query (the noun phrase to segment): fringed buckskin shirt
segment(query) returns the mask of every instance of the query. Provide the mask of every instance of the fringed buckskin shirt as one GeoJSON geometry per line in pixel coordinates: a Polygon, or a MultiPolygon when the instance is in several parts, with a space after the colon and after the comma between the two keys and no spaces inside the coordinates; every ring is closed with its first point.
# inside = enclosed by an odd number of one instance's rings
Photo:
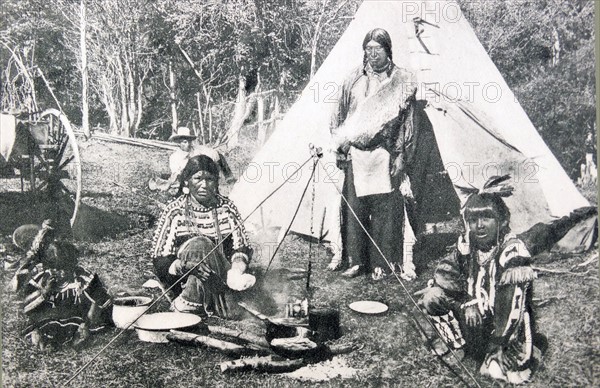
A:
{"type": "Polygon", "coordinates": [[[531,265],[531,255],[524,242],[513,234],[506,234],[503,243],[495,247],[488,252],[476,251],[468,255],[462,255],[457,251],[441,260],[434,275],[434,280],[436,284],[447,292],[454,295],[457,301],[464,307],[475,305],[483,316],[499,316],[498,326],[494,332],[495,337],[504,337],[515,329],[519,322],[525,300],[526,289],[537,276],[531,265]],[[497,295],[501,286],[505,295],[501,298],[497,295]]]}

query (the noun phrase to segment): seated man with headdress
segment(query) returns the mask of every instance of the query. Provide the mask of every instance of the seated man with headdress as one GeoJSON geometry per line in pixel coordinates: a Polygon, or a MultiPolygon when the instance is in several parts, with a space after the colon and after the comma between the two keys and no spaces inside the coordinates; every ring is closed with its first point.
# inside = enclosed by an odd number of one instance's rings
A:
{"type": "Polygon", "coordinates": [[[465,235],[460,237],[455,251],[439,263],[428,288],[421,292],[423,296],[420,302],[440,335],[432,344],[434,352],[443,355],[453,349],[456,354],[463,355],[467,353],[483,361],[480,370],[481,374],[514,384],[518,384],[529,381],[539,350],[533,345],[536,337],[532,304],[533,284],[536,274],[531,266],[532,248],[523,239],[510,232],[510,212],[502,198],[511,195],[513,188],[505,184],[508,176],[491,178],[481,191],[471,193],[464,206],[465,235]]]}
{"type": "Polygon", "coordinates": [[[219,193],[219,168],[212,158],[204,155],[190,157],[179,178],[180,184],[178,197],[167,206],[160,218],[154,235],[152,256],[156,275],[164,284],[172,289],[177,296],[171,306],[174,311],[208,314],[214,313],[226,319],[229,315],[225,295],[228,288],[239,291],[252,287],[255,282],[254,276],[246,273],[252,252],[241,218],[235,206],[230,200],[219,193]]]}
{"type": "Polygon", "coordinates": [[[90,273],[78,265],[78,251],[74,244],[55,238],[55,231],[51,224],[50,220],[46,220],[41,227],[37,225],[24,225],[16,229],[12,236],[14,244],[27,253],[15,275],[11,283],[12,290],[23,294],[23,310],[29,321],[23,333],[35,345],[43,349],[48,346],[55,347],[69,344],[78,345],[88,338],[90,333],[111,323],[112,300],[97,275],[90,273]]]}
{"type": "Polygon", "coordinates": [[[436,354],[443,356],[452,352],[459,357],[468,354],[483,361],[480,370],[481,374],[513,384],[520,384],[529,380],[546,343],[545,338],[536,333],[533,311],[533,281],[538,277],[531,265],[533,257],[551,248],[564,237],[576,224],[597,214],[596,207],[586,207],[575,210],[570,214],[547,223],[540,222],[516,236],[509,228],[511,214],[503,198],[512,195],[513,187],[506,183],[511,176],[491,177],[480,190],[473,188],[459,188],[468,195],[463,212],[465,234],[459,237],[455,251],[440,261],[427,288],[416,293],[422,295],[420,303],[440,337],[432,341],[432,348],[436,354]]]}

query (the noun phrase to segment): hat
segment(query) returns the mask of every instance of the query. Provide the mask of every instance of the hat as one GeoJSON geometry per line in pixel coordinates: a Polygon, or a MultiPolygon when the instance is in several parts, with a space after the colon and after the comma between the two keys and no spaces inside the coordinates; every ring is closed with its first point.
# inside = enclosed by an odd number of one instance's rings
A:
{"type": "Polygon", "coordinates": [[[197,138],[195,135],[191,134],[191,132],[189,128],[185,127],[179,127],[176,134],[172,134],[169,138],[169,141],[189,140],[193,140],[197,138]]]}

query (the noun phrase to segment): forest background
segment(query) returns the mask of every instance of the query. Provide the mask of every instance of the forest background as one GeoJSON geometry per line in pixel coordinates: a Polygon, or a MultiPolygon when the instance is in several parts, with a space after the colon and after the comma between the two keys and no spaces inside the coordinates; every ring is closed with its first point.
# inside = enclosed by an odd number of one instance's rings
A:
{"type": "MultiPolygon", "coordinates": [[[[34,112],[59,105],[71,121],[88,135],[96,131],[130,137],[165,140],[179,125],[193,128],[203,143],[217,145],[229,141],[236,102],[257,93],[271,96],[266,110],[274,121],[292,104],[344,31],[361,0],[229,0],[223,2],[200,0],[4,0],[0,9],[3,23],[0,33],[1,107],[2,111],[23,111],[34,112]]],[[[586,138],[591,132],[595,145],[596,121],[594,2],[589,0],[483,1],[460,1],[460,5],[480,40],[543,138],[571,177],[576,178],[583,158],[586,138]]],[[[249,109],[243,118],[248,124],[257,111],[249,109]]]]}

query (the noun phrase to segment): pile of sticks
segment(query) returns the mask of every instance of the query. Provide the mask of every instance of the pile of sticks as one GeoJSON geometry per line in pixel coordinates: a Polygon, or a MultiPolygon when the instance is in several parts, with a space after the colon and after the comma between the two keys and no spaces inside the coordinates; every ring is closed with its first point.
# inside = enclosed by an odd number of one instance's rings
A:
{"type": "MultiPolygon", "coordinates": [[[[195,346],[199,346],[219,351],[236,359],[220,363],[221,373],[228,373],[252,370],[259,372],[278,373],[291,372],[313,362],[323,360],[334,355],[349,353],[357,348],[353,345],[322,345],[322,359],[307,352],[308,357],[288,358],[278,355],[265,338],[252,334],[229,328],[207,325],[208,334],[215,334],[232,340],[222,340],[210,336],[173,330],[167,335],[168,341],[195,346]]],[[[301,356],[301,351],[296,353],[301,356]]]]}

